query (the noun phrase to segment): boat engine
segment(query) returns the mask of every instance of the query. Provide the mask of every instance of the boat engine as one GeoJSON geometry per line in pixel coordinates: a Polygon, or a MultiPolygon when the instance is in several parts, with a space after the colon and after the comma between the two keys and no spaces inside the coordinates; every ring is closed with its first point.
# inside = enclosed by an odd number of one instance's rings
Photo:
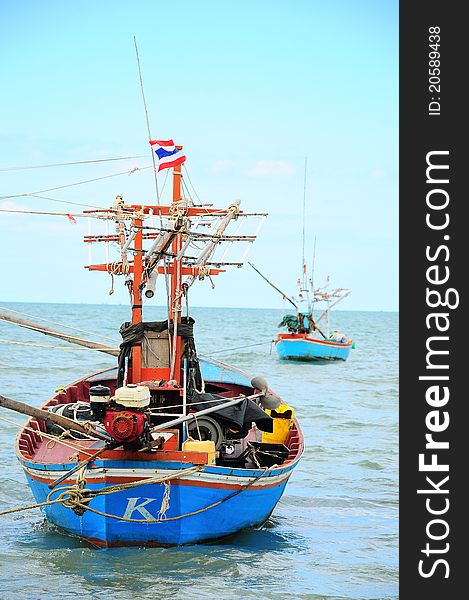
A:
{"type": "Polygon", "coordinates": [[[150,392],[148,387],[134,384],[130,384],[116,389],[114,397],[110,398],[109,389],[98,386],[90,388],[90,403],[95,416],[102,421],[108,434],[117,442],[121,443],[128,450],[136,450],[146,445],[151,441],[150,430],[150,421],[147,409],[150,403],[150,392]],[[108,396],[103,392],[108,389],[108,396]]]}
{"type": "Polygon", "coordinates": [[[117,407],[112,407],[105,413],[104,423],[106,430],[113,439],[124,444],[133,444],[141,438],[147,428],[148,422],[147,416],[143,412],[121,410],[117,407]]]}

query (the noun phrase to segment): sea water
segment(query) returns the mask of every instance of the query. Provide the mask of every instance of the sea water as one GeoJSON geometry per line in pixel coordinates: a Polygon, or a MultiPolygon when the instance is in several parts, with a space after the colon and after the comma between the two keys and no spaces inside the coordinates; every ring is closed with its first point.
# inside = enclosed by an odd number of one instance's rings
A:
{"type": "MultiPolygon", "coordinates": [[[[209,355],[253,374],[266,376],[270,386],[294,407],[304,434],[306,449],[269,521],[260,530],[246,531],[219,543],[166,549],[121,548],[100,551],[47,525],[38,509],[0,517],[0,599],[101,598],[111,599],[146,598],[272,599],[291,598],[330,599],[395,599],[398,595],[398,313],[334,311],[331,326],[354,338],[356,345],[347,362],[320,364],[280,361],[270,342],[284,313],[280,310],[259,309],[193,308],[198,354],[209,355]]],[[[0,344],[0,394],[39,407],[59,386],[114,364],[114,358],[94,351],[45,348],[40,346],[68,346],[65,342],[0,321],[0,344]],[[13,341],[36,345],[17,345],[13,341]]],[[[129,309],[123,306],[7,303],[3,305],[14,310],[86,330],[74,333],[116,347],[119,342],[118,327],[129,318],[129,309]]],[[[17,426],[0,420],[0,510],[32,503],[33,498],[13,450],[17,426]]],[[[164,319],[163,308],[147,309],[146,320],[164,319]]],[[[0,417],[23,423],[23,417],[0,408],[0,417]]]]}

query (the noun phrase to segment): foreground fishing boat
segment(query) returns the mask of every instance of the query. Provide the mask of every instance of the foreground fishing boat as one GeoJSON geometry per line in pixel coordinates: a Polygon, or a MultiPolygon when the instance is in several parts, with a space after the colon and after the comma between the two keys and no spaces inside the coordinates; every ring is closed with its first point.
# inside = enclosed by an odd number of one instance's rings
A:
{"type": "MultiPolygon", "coordinates": [[[[229,263],[241,267],[242,261],[228,263],[215,255],[223,243],[252,243],[256,237],[226,233],[229,225],[252,216],[262,220],[266,215],[242,213],[237,202],[224,209],[195,204],[181,196],[183,150],[169,142],[152,142],[162,168],[173,168],[173,189],[171,205],[126,204],[119,196],[110,209],[86,211],[86,216],[115,224],[115,233],[85,236],[86,243],[116,244],[118,260],[88,265],[88,269],[122,277],[129,291],[132,318],[119,329],[123,338],[115,368],[86,376],[59,390],[40,409],[30,410],[31,417],[17,436],[16,451],[32,491],[47,520],[68,533],[101,547],[138,545],[163,546],[198,543],[218,539],[250,527],[259,526],[269,518],[303,452],[303,437],[293,410],[269,389],[266,381],[219,362],[198,358],[194,338],[194,321],[189,313],[189,291],[194,282],[220,274],[229,263]],[[164,279],[163,294],[168,300],[167,320],[144,322],[142,302],[156,295],[157,278],[164,279]]],[[[19,403],[0,397],[0,405],[17,410],[19,403]]],[[[116,355],[114,350],[101,347],[100,351],[116,355]]]]}

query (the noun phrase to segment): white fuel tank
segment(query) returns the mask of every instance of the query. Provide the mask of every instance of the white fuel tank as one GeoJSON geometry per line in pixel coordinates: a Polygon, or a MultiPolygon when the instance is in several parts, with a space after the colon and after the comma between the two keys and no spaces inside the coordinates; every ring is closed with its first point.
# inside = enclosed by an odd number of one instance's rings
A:
{"type": "Polygon", "coordinates": [[[146,386],[134,384],[129,384],[116,389],[113,399],[116,403],[129,408],[146,408],[150,403],[150,389],[146,386]]]}

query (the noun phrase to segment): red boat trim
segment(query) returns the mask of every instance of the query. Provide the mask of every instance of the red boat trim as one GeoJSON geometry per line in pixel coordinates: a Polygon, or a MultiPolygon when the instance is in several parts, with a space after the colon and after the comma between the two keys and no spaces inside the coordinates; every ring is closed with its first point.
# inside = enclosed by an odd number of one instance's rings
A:
{"type": "MultiPolygon", "coordinates": [[[[192,480],[175,479],[171,480],[171,485],[178,485],[186,487],[197,487],[218,489],[222,489],[231,491],[236,490],[243,489],[246,484],[225,484],[212,482],[192,480]]],[[[86,483],[90,485],[107,483],[112,484],[128,483],[132,480],[127,477],[111,477],[101,478],[87,478],[86,483]]],[[[268,489],[276,487],[289,479],[291,472],[290,470],[283,478],[272,483],[257,486],[253,486],[249,489],[258,490],[268,489]]],[[[54,479],[37,476],[25,471],[27,476],[33,480],[43,484],[48,484],[54,481],[54,479]]],[[[61,486],[76,484],[76,479],[68,479],[61,483],[61,486]]]]}
{"type": "Polygon", "coordinates": [[[343,343],[335,342],[331,340],[324,340],[312,338],[308,337],[308,334],[277,334],[277,343],[284,341],[302,341],[314,344],[337,347],[338,348],[346,348],[352,346],[353,342],[343,343]]]}

